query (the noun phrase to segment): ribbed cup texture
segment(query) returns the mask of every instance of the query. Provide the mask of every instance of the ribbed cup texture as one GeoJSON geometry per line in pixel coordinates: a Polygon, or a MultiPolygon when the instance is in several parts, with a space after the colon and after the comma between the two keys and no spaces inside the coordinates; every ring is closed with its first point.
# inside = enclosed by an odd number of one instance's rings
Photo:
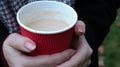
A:
{"type": "Polygon", "coordinates": [[[55,34],[39,34],[30,32],[21,27],[21,29],[20,27],[22,35],[27,37],[34,41],[35,42],[37,46],[35,50],[29,54],[33,56],[34,56],[42,54],[42,55],[45,54],[52,54],[56,53],[61,52],[69,48],[70,48],[70,44],[72,39],[73,32],[73,28],[67,31],[61,33],[55,34]]]}

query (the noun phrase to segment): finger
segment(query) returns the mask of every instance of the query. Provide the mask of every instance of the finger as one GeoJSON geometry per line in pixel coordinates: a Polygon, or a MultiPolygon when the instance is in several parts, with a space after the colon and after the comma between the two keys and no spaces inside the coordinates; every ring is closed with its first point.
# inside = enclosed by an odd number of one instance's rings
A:
{"type": "Polygon", "coordinates": [[[68,49],[68,50],[63,51],[62,53],[55,54],[51,56],[52,57],[51,60],[54,60],[54,62],[53,63],[56,62],[56,64],[55,65],[58,65],[68,60],[75,54],[76,51],[72,49],[68,49]],[[53,58],[53,59],[52,59],[53,58]]]}
{"type": "Polygon", "coordinates": [[[75,33],[78,35],[83,35],[85,32],[85,25],[83,21],[78,21],[75,26],[75,33]]]}
{"type": "Polygon", "coordinates": [[[25,52],[30,52],[36,48],[36,46],[34,42],[28,38],[27,38],[16,33],[14,33],[9,36],[7,38],[4,43],[5,45],[13,48],[17,50],[19,50],[25,52]]]}
{"type": "MultiPolygon", "coordinates": [[[[55,67],[56,65],[58,65],[66,61],[67,60],[70,59],[71,56],[75,53],[75,51],[71,49],[66,50],[62,52],[61,53],[53,54],[53,55],[43,55],[43,56],[30,57],[28,58],[28,57],[26,57],[28,61],[27,62],[26,64],[31,63],[31,64],[29,64],[31,67],[32,65],[36,65],[35,67],[39,66],[40,67],[40,65],[44,65],[43,67],[55,67]]],[[[41,67],[42,67],[42,66],[41,67]]]]}
{"type": "Polygon", "coordinates": [[[88,45],[88,44],[85,39],[84,36],[81,36],[81,40],[79,44],[81,45],[79,46],[77,51],[75,55],[71,57],[71,59],[64,63],[58,66],[59,67],[76,67],[83,64],[87,59],[89,59],[92,53],[92,51],[88,45]]]}
{"type": "MultiPolygon", "coordinates": [[[[80,63],[81,66],[82,65],[84,61],[83,62],[84,58],[84,57],[79,55],[77,52],[72,58],[71,56],[71,59],[62,64],[56,67],[78,67],[80,63]]],[[[82,53],[81,52],[81,54],[82,54],[82,53]]]]}

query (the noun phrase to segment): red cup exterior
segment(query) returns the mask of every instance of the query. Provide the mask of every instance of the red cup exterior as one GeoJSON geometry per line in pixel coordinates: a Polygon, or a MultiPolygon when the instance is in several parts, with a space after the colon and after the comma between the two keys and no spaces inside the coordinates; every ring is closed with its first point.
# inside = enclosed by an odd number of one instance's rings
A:
{"type": "Polygon", "coordinates": [[[56,34],[40,34],[31,32],[27,30],[22,27],[20,27],[21,31],[21,33],[22,35],[27,37],[34,41],[35,42],[37,47],[36,48],[35,50],[30,53],[30,55],[34,56],[46,54],[52,54],[64,51],[65,50],[70,48],[70,46],[73,34],[74,29],[72,28],[69,30],[56,34]]]}

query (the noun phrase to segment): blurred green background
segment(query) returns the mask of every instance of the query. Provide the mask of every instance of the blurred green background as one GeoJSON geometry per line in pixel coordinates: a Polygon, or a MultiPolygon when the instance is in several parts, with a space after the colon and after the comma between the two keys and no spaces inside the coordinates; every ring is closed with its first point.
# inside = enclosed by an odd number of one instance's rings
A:
{"type": "Polygon", "coordinates": [[[105,67],[120,67],[120,9],[118,9],[118,14],[116,15],[118,15],[115,21],[112,25],[109,33],[106,37],[102,45],[104,46],[104,59],[105,67]]]}

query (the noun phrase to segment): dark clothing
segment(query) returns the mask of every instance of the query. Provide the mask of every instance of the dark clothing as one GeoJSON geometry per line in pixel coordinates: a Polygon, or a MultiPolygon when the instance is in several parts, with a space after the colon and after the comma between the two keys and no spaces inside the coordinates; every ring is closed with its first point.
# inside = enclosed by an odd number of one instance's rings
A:
{"type": "MultiPolygon", "coordinates": [[[[88,67],[98,67],[98,53],[97,51],[99,46],[103,41],[105,37],[109,31],[110,25],[112,24],[116,17],[117,8],[120,6],[120,0],[76,0],[75,4],[76,2],[75,6],[74,6],[78,14],[79,18],[79,20],[81,20],[85,22],[86,26],[86,33],[85,35],[88,42],[93,50],[92,60],[92,64],[88,67]]],[[[0,42],[1,46],[0,48],[2,51],[2,44],[7,35],[9,34],[8,31],[2,23],[0,21],[0,42]]],[[[1,61],[0,59],[1,65],[3,61],[2,60],[2,56],[0,56],[1,61]]]]}
{"type": "Polygon", "coordinates": [[[86,33],[85,35],[88,42],[93,50],[92,61],[92,63],[90,67],[98,67],[98,50],[99,44],[100,46],[103,41],[108,32],[109,32],[110,26],[112,24],[116,17],[116,13],[119,6],[120,8],[120,0],[76,0],[75,8],[78,13],[79,19],[79,20],[83,20],[85,22],[86,26],[86,33]]]}
{"type": "Polygon", "coordinates": [[[4,58],[2,50],[2,46],[3,42],[8,35],[9,34],[7,29],[0,20],[0,66],[2,67],[7,67],[6,62],[4,58]],[[3,66],[3,65],[4,65],[5,66],[3,66]]]}

